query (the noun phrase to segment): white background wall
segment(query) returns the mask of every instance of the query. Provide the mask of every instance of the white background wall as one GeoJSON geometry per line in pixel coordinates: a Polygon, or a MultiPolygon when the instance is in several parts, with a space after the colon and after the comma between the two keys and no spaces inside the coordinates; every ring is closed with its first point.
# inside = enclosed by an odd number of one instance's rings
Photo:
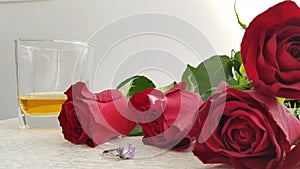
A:
{"type": "MultiPolygon", "coordinates": [[[[17,114],[16,80],[15,71],[14,48],[14,39],[21,37],[37,37],[73,39],[87,40],[96,30],[115,19],[126,16],[138,13],[151,12],[164,13],[179,17],[192,24],[208,38],[218,54],[230,54],[231,49],[239,50],[240,42],[242,38],[243,32],[237,23],[233,9],[234,0],[189,0],[185,1],[181,0],[51,0],[47,1],[8,3],[0,3],[0,75],[1,79],[0,92],[0,119],[15,117],[17,114]]],[[[245,23],[249,23],[252,19],[256,15],[280,0],[238,0],[237,7],[241,18],[245,23]]]]}

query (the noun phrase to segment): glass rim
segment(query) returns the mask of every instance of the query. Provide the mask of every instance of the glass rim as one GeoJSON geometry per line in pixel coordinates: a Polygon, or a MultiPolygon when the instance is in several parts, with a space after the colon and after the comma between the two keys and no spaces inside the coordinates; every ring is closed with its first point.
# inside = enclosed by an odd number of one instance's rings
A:
{"type": "Polygon", "coordinates": [[[26,46],[30,46],[31,45],[27,45],[23,43],[30,42],[53,42],[65,44],[69,44],[80,45],[88,48],[93,47],[94,47],[94,45],[86,41],[80,40],[76,40],[57,38],[18,38],[15,40],[15,44],[16,43],[26,46]]]}

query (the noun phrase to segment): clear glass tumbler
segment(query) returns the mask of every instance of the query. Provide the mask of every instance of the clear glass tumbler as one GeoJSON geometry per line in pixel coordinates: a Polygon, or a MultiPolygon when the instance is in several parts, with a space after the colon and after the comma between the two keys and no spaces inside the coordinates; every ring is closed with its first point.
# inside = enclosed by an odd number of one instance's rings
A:
{"type": "Polygon", "coordinates": [[[27,39],[17,39],[15,42],[15,53],[16,67],[17,83],[18,107],[19,119],[21,128],[55,128],[59,127],[58,116],[61,110],[61,106],[67,98],[63,93],[74,83],[80,81],[84,82],[88,84],[90,80],[93,60],[93,47],[86,42],[55,39],[27,39]]]}

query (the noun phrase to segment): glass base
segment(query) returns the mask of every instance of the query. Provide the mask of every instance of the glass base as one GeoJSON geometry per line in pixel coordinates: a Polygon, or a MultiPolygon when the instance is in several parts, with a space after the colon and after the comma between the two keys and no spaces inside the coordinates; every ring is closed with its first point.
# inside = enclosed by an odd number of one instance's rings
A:
{"type": "Polygon", "coordinates": [[[29,115],[22,112],[23,111],[19,109],[19,127],[24,129],[29,128],[59,128],[60,126],[58,119],[58,115],[29,115]]]}

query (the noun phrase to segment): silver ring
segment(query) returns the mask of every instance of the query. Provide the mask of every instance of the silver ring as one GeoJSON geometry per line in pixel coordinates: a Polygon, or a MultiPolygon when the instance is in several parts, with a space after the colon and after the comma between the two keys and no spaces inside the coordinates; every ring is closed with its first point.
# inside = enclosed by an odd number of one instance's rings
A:
{"type": "Polygon", "coordinates": [[[131,144],[127,143],[124,147],[122,147],[111,149],[105,150],[101,153],[106,156],[106,155],[111,156],[116,156],[122,159],[132,159],[134,155],[135,151],[136,148],[131,144]]]}

